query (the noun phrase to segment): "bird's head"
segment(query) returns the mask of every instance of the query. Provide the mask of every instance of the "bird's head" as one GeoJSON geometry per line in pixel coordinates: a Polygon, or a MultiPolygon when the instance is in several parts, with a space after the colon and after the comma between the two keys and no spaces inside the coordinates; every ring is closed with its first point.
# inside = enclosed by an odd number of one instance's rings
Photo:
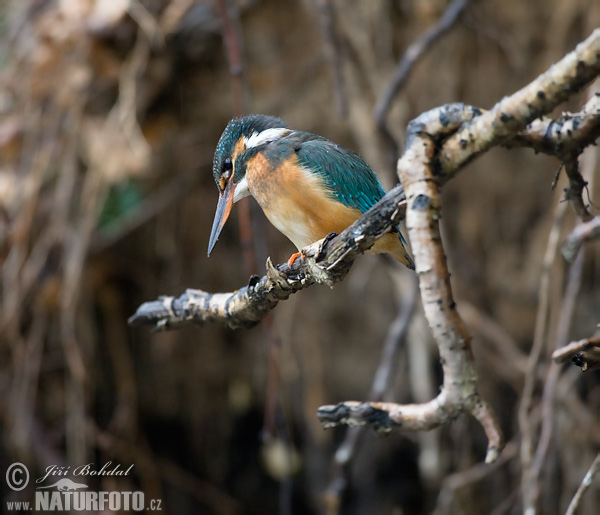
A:
{"type": "Polygon", "coordinates": [[[213,162],[213,175],[219,191],[219,198],[209,242],[208,253],[209,256],[229,215],[234,203],[250,194],[246,177],[246,168],[248,160],[259,152],[262,146],[280,137],[288,131],[285,123],[278,118],[262,115],[250,115],[231,120],[221,136],[216,149],[213,162]]]}

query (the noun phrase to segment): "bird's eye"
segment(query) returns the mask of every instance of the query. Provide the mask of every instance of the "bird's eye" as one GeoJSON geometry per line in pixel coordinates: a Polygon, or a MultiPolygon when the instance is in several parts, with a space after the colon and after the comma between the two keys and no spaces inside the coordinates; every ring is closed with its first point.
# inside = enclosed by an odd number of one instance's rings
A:
{"type": "Polygon", "coordinates": [[[222,176],[227,180],[230,178],[233,168],[233,164],[231,158],[226,158],[223,163],[223,172],[222,176]]]}

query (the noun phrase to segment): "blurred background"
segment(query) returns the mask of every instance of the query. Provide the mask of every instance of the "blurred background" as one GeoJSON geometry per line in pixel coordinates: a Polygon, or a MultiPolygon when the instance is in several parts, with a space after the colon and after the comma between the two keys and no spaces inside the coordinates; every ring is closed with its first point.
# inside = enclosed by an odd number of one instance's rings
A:
{"type": "MultiPolygon", "coordinates": [[[[564,178],[551,190],[558,161],[526,149],[495,149],[472,164],[444,188],[443,231],[456,301],[472,335],[481,392],[497,413],[509,444],[497,466],[484,466],[486,439],[480,426],[467,414],[431,433],[378,436],[370,431],[323,430],[315,415],[319,405],[369,398],[384,345],[393,351],[384,400],[421,403],[435,397],[442,379],[436,351],[414,294],[414,277],[374,255],[359,259],[347,279],[332,289],[319,285],[294,295],[254,330],[234,332],[216,324],[156,334],[126,324],[139,304],[163,294],[178,296],[188,287],[226,293],[246,284],[251,273],[263,274],[266,256],[282,263],[296,249],[267,223],[253,200],[237,206],[210,258],[205,257],[217,196],[211,170],[214,147],[230,117],[255,111],[283,118],[291,127],[321,134],[363,155],[389,189],[396,181],[394,165],[409,120],[435,106],[459,100],[485,109],[535,78],[600,25],[598,0],[484,0],[468,2],[459,20],[426,51],[384,114],[385,135],[374,119],[373,110],[392,82],[396,66],[407,47],[438,21],[450,3],[445,0],[170,0],[8,0],[0,4],[1,73],[0,104],[0,462],[2,474],[15,460],[26,464],[35,479],[50,465],[117,464],[135,467],[129,476],[85,479],[95,490],[144,491],[146,498],[162,499],[163,514],[343,513],[347,514],[522,513],[522,489],[536,493],[542,513],[563,513],[600,447],[598,372],[550,364],[552,349],[595,333],[600,311],[598,246],[593,243],[571,268],[555,249],[577,222],[563,198],[564,178]],[[336,464],[336,448],[351,449],[346,466],[336,464]],[[537,461],[532,466],[522,452],[523,442],[530,442],[537,461]],[[540,358],[527,360],[535,340],[540,358]]],[[[600,204],[596,147],[581,158],[593,201],[600,204]]],[[[2,500],[33,500],[35,484],[15,493],[1,480],[2,500]]],[[[580,513],[597,513],[600,491],[596,483],[581,502],[580,513]]],[[[556,111],[577,111],[587,99],[587,90],[556,111]]]]}

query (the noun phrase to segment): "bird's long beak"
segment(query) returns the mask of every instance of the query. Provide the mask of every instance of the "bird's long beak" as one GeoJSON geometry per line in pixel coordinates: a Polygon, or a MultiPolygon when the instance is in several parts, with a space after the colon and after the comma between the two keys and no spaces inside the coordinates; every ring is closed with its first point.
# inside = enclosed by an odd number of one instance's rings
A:
{"type": "Polygon", "coordinates": [[[223,227],[230,214],[234,201],[235,184],[234,184],[233,177],[227,184],[225,188],[221,193],[218,202],[209,241],[208,252],[208,256],[211,253],[217,241],[223,227]]]}

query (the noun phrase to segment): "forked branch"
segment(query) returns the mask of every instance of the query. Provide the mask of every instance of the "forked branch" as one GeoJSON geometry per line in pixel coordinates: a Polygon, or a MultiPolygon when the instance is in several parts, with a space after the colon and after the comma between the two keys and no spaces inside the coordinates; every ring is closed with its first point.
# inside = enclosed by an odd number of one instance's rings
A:
{"type": "Polygon", "coordinates": [[[252,277],[249,285],[231,293],[210,294],[199,290],[189,290],[179,298],[167,297],[142,305],[130,320],[131,324],[150,324],[161,330],[192,322],[222,321],[233,328],[253,325],[280,301],[297,291],[316,282],[331,285],[344,278],[355,259],[405,216],[418,274],[424,311],[439,349],[444,375],[444,383],[440,394],[430,402],[419,405],[349,402],[319,408],[318,416],[325,426],[344,424],[369,424],[381,431],[404,430],[427,430],[450,421],[463,411],[469,411],[482,425],[488,438],[487,462],[493,462],[502,448],[502,435],[492,411],[478,395],[469,335],[455,307],[439,227],[441,208],[440,188],[472,159],[496,145],[523,145],[557,155],[563,161],[570,162],[568,199],[584,219],[587,210],[581,212],[583,183],[575,163],[580,150],[597,139],[600,125],[598,105],[594,104],[576,115],[566,115],[556,121],[538,119],[580,90],[600,73],[600,28],[572,52],[520,91],[503,99],[488,112],[462,104],[450,104],[424,113],[408,126],[406,151],[398,162],[398,174],[404,189],[399,186],[390,191],[377,205],[341,234],[316,243],[307,249],[307,258],[291,266],[267,264],[267,274],[261,279],[252,277]]]}

